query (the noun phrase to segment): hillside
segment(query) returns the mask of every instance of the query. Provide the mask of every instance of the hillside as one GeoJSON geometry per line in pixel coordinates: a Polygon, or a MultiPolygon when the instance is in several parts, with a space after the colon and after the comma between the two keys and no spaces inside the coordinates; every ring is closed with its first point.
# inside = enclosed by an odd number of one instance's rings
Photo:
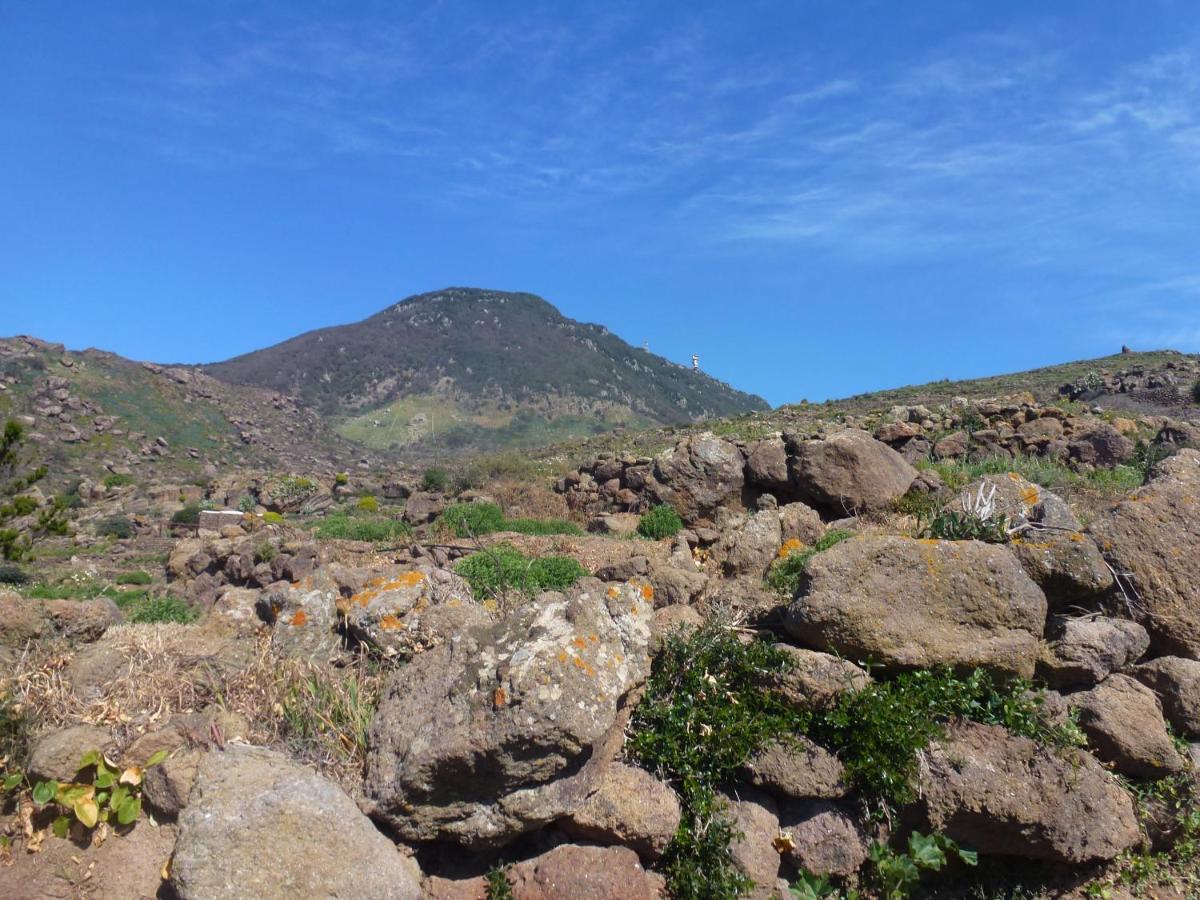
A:
{"type": "Polygon", "coordinates": [[[465,288],[451,288],[406,299],[361,322],[316,330],[252,353],[203,367],[205,373],[230,383],[265,387],[296,397],[298,402],[330,419],[340,434],[366,446],[382,449],[420,445],[447,449],[531,446],[609,430],[618,425],[647,426],[685,423],[765,409],[765,401],[626,343],[602,326],[577,322],[563,316],[553,305],[534,295],[465,288]]]}

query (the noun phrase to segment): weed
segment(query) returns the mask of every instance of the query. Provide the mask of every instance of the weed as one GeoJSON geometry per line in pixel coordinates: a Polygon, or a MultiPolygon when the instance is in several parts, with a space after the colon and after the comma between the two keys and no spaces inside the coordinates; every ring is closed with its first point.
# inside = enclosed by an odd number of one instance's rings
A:
{"type": "Polygon", "coordinates": [[[0,769],[16,769],[23,765],[29,748],[28,722],[21,707],[13,701],[5,688],[4,693],[0,693],[0,769]]]}
{"type": "Polygon", "coordinates": [[[564,590],[588,574],[579,562],[570,557],[552,556],[530,559],[510,544],[500,544],[465,557],[455,565],[455,571],[466,579],[476,597],[495,596],[509,590],[515,590],[530,594],[545,590],[564,590]]]}
{"type": "Polygon", "coordinates": [[[873,869],[873,879],[879,888],[880,896],[889,900],[901,900],[909,896],[920,880],[923,871],[939,872],[951,858],[956,858],[966,865],[975,866],[978,862],[977,852],[964,849],[951,839],[939,833],[924,835],[914,830],[909,836],[906,852],[898,852],[885,844],[876,842],[871,846],[869,858],[873,869]]]}
{"type": "Polygon", "coordinates": [[[174,623],[181,624],[189,624],[198,620],[200,614],[183,600],[171,595],[151,597],[143,593],[140,597],[123,602],[117,598],[117,604],[124,612],[126,621],[135,624],[174,623]]]}
{"type": "Polygon", "coordinates": [[[145,572],[140,570],[121,573],[115,576],[114,581],[123,585],[148,585],[152,583],[152,576],[145,572]]]}
{"type": "Polygon", "coordinates": [[[366,495],[359,498],[356,505],[357,509],[361,512],[372,513],[378,512],[379,508],[378,500],[374,496],[366,495]]]}
{"type": "Polygon", "coordinates": [[[457,503],[448,507],[442,514],[442,521],[455,535],[461,538],[484,535],[503,530],[505,523],[503,512],[499,506],[493,503],[478,502],[476,503],[457,503]]]}
{"type": "Polygon", "coordinates": [[[1009,540],[1007,517],[1002,514],[996,514],[986,517],[970,512],[962,512],[954,510],[946,510],[936,515],[922,531],[920,536],[944,540],[954,541],[977,540],[992,543],[1005,543],[1009,540]]]}
{"type": "Polygon", "coordinates": [[[778,557],[771,566],[766,577],[767,587],[781,596],[788,598],[795,596],[799,588],[801,578],[806,571],[807,565],[814,555],[829,549],[844,540],[854,535],[852,531],[836,529],[826,533],[811,547],[803,545],[798,541],[785,543],[778,557]]]}
{"type": "Polygon", "coordinates": [[[486,900],[513,900],[514,895],[507,871],[507,866],[502,862],[497,862],[487,873],[485,878],[486,886],[486,900]]]}
{"type": "Polygon", "coordinates": [[[504,530],[531,535],[559,535],[582,536],[584,532],[575,524],[565,520],[557,519],[516,518],[518,519],[505,519],[504,530]]]}
{"type": "Polygon", "coordinates": [[[649,510],[640,517],[637,529],[637,533],[652,540],[659,540],[673,536],[683,529],[683,522],[676,510],[671,505],[659,505],[649,510]]]}
{"type": "Polygon", "coordinates": [[[253,512],[258,503],[252,495],[247,494],[240,497],[237,504],[237,509],[244,513],[249,513],[253,512]]]}
{"type": "Polygon", "coordinates": [[[1190,394],[1192,402],[1196,404],[1200,404],[1200,378],[1191,386],[1190,394]]]}
{"type": "Polygon", "coordinates": [[[279,704],[282,737],[317,761],[333,758],[344,758],[360,771],[365,763],[370,728],[378,704],[383,682],[381,674],[361,662],[343,671],[330,670],[299,662],[284,669],[279,704]]]}
{"type": "Polygon", "coordinates": [[[274,560],[277,555],[277,547],[268,541],[264,541],[256,547],[254,554],[254,560],[256,564],[260,564],[269,563],[274,560]]]}
{"type": "Polygon", "coordinates": [[[284,518],[282,514],[272,511],[266,511],[263,515],[263,522],[266,524],[275,525],[284,524],[284,518]]]}
{"type": "MultiPolygon", "coordinates": [[[[122,769],[110,761],[99,751],[91,751],[82,756],[77,773],[90,773],[90,777],[84,781],[61,784],[55,781],[44,781],[33,785],[31,795],[37,807],[56,806],[62,813],[52,822],[52,831],[58,838],[67,838],[75,821],[89,831],[104,822],[122,826],[132,825],[141,813],[141,787],[145,769],[160,764],[167,756],[167,750],[160,750],[151,756],[144,767],[132,766],[122,769]]],[[[10,775],[4,782],[5,788],[16,784],[10,775]]]]}
{"type": "Polygon", "coordinates": [[[346,472],[340,472],[335,475],[334,483],[338,486],[346,486],[349,482],[349,474],[346,472]]]}
{"type": "Polygon", "coordinates": [[[379,542],[406,540],[412,533],[411,526],[398,520],[384,518],[352,517],[344,515],[331,515],[319,521],[314,530],[314,537],[320,540],[349,540],[379,542]]]}

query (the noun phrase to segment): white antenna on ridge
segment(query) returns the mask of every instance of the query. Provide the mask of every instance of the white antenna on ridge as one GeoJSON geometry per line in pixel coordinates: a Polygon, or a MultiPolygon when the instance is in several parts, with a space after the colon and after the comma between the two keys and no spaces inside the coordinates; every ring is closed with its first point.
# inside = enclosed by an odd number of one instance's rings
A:
{"type": "Polygon", "coordinates": [[[696,354],[692,354],[692,368],[694,372],[700,372],[699,360],[699,356],[696,354]]]}

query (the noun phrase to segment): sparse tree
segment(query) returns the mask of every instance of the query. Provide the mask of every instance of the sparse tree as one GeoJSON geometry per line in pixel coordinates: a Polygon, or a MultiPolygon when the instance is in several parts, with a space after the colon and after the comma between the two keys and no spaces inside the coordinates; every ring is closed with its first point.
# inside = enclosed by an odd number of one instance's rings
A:
{"type": "Polygon", "coordinates": [[[47,475],[48,469],[43,465],[33,465],[22,451],[25,437],[23,425],[15,419],[10,419],[5,424],[0,441],[0,557],[12,561],[19,561],[27,555],[36,540],[49,534],[65,534],[68,526],[65,502],[58,498],[47,504],[40,504],[29,490],[47,475]]]}

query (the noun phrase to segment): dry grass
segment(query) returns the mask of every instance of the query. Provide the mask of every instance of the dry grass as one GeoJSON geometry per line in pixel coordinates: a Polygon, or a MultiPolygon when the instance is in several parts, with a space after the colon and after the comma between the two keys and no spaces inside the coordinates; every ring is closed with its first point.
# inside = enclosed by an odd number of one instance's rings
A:
{"type": "Polygon", "coordinates": [[[303,660],[278,658],[267,639],[232,638],[192,626],[166,624],[125,626],[111,629],[100,644],[82,650],[112,658],[112,673],[101,681],[100,690],[81,697],[70,684],[71,649],[63,645],[45,645],[25,651],[0,688],[8,691],[15,706],[25,715],[34,736],[82,722],[110,728],[113,748],[119,753],[140,736],[165,727],[174,715],[197,712],[213,706],[244,717],[251,727],[247,739],[256,744],[278,747],[294,757],[313,764],[353,795],[359,792],[365,762],[367,733],[387,673],[364,657],[345,667],[318,666],[303,660]]]}
{"type": "Polygon", "coordinates": [[[541,480],[533,481],[522,481],[514,479],[498,479],[487,483],[482,491],[495,499],[509,518],[562,519],[569,520],[573,518],[566,502],[565,496],[555,493],[552,488],[541,480]]]}

